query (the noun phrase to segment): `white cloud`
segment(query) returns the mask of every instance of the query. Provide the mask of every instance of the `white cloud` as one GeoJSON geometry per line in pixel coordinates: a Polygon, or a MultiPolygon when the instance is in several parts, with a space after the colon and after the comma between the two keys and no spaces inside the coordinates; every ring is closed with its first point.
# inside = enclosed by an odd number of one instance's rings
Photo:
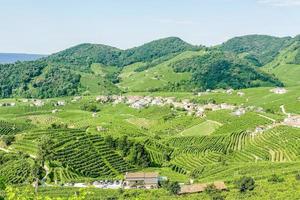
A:
{"type": "Polygon", "coordinates": [[[274,6],[284,7],[291,6],[300,6],[300,0],[258,0],[259,3],[266,4],[274,6]]]}

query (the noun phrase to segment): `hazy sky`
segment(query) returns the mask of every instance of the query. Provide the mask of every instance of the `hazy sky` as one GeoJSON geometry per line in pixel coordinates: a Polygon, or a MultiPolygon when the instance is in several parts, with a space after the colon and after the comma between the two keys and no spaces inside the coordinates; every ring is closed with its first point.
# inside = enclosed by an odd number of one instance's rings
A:
{"type": "Polygon", "coordinates": [[[300,0],[0,0],[0,52],[51,53],[56,52],[77,44],[87,42],[105,44],[122,48],[127,48],[139,45],[152,40],[169,36],[177,36],[188,42],[195,44],[213,45],[218,44],[232,37],[247,34],[268,34],[278,36],[294,36],[300,33],[300,0]]]}

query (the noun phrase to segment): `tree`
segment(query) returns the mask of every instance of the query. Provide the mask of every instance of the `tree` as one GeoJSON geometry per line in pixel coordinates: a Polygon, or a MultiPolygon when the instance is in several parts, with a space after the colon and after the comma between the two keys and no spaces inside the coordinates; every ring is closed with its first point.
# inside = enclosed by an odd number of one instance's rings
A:
{"type": "Polygon", "coordinates": [[[240,191],[241,192],[246,192],[247,190],[252,191],[250,190],[254,190],[255,186],[255,180],[251,177],[243,177],[236,182],[237,187],[240,191]]]}
{"type": "Polygon", "coordinates": [[[6,184],[6,182],[4,177],[0,176],[0,191],[3,190],[5,190],[6,186],[5,182],[6,184]]]}
{"type": "Polygon", "coordinates": [[[212,200],[223,200],[224,198],[221,194],[219,190],[216,189],[215,185],[211,184],[205,189],[205,192],[210,196],[212,200]]]}
{"type": "Polygon", "coordinates": [[[53,142],[50,137],[46,136],[43,136],[39,139],[38,144],[38,154],[37,160],[41,161],[40,162],[43,167],[46,160],[50,160],[52,156],[52,148],[53,142]]]}
{"type": "Polygon", "coordinates": [[[14,143],[15,137],[16,136],[10,135],[6,135],[2,137],[3,142],[8,146],[12,144],[13,141],[14,143]]]}
{"type": "Polygon", "coordinates": [[[177,182],[173,182],[169,183],[168,188],[168,190],[170,193],[176,195],[174,194],[178,194],[181,188],[178,182],[176,181],[177,182]]]}
{"type": "Polygon", "coordinates": [[[129,161],[132,163],[136,165],[138,165],[142,167],[149,167],[151,165],[151,161],[149,153],[146,150],[144,146],[144,145],[137,143],[131,148],[129,158],[129,161]]]}

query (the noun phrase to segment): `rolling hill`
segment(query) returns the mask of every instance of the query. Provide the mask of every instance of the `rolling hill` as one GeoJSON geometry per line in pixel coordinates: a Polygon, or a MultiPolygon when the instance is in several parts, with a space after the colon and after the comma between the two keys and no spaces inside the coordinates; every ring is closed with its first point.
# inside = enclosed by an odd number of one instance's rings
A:
{"type": "Polygon", "coordinates": [[[282,38],[260,35],[251,35],[234,38],[218,46],[209,48],[191,45],[176,37],[162,38],[130,49],[124,50],[100,44],[81,44],[41,59],[37,61],[21,62],[14,64],[1,65],[0,71],[8,77],[0,79],[1,86],[0,91],[1,97],[16,97],[20,96],[27,97],[45,98],[78,94],[104,94],[119,93],[131,91],[139,92],[152,91],[199,91],[208,89],[227,88],[239,89],[243,88],[267,86],[283,86],[283,83],[290,85],[294,83],[298,84],[297,79],[299,59],[299,37],[292,38],[288,37],[282,38]],[[286,68],[288,64],[288,74],[295,75],[287,80],[283,72],[286,68]]]}

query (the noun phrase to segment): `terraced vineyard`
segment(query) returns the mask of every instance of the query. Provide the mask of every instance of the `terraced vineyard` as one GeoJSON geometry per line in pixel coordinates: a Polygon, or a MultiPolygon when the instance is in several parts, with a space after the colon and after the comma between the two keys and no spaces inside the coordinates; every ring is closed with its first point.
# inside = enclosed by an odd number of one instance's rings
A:
{"type": "Polygon", "coordinates": [[[22,127],[15,125],[15,124],[3,121],[0,121],[0,136],[3,135],[12,135],[16,133],[21,131],[22,129],[22,127]]]}
{"type": "Polygon", "coordinates": [[[58,180],[64,180],[62,181],[81,179],[84,177],[95,178],[114,177],[127,171],[135,169],[129,164],[116,152],[108,147],[104,140],[101,136],[88,134],[83,130],[73,130],[58,130],[36,131],[29,134],[25,134],[22,139],[16,141],[11,147],[15,151],[20,151],[25,152],[36,157],[37,149],[37,141],[42,135],[46,135],[52,138],[54,142],[53,148],[53,160],[60,163],[61,167],[55,167],[53,171],[54,177],[58,180]]]}

